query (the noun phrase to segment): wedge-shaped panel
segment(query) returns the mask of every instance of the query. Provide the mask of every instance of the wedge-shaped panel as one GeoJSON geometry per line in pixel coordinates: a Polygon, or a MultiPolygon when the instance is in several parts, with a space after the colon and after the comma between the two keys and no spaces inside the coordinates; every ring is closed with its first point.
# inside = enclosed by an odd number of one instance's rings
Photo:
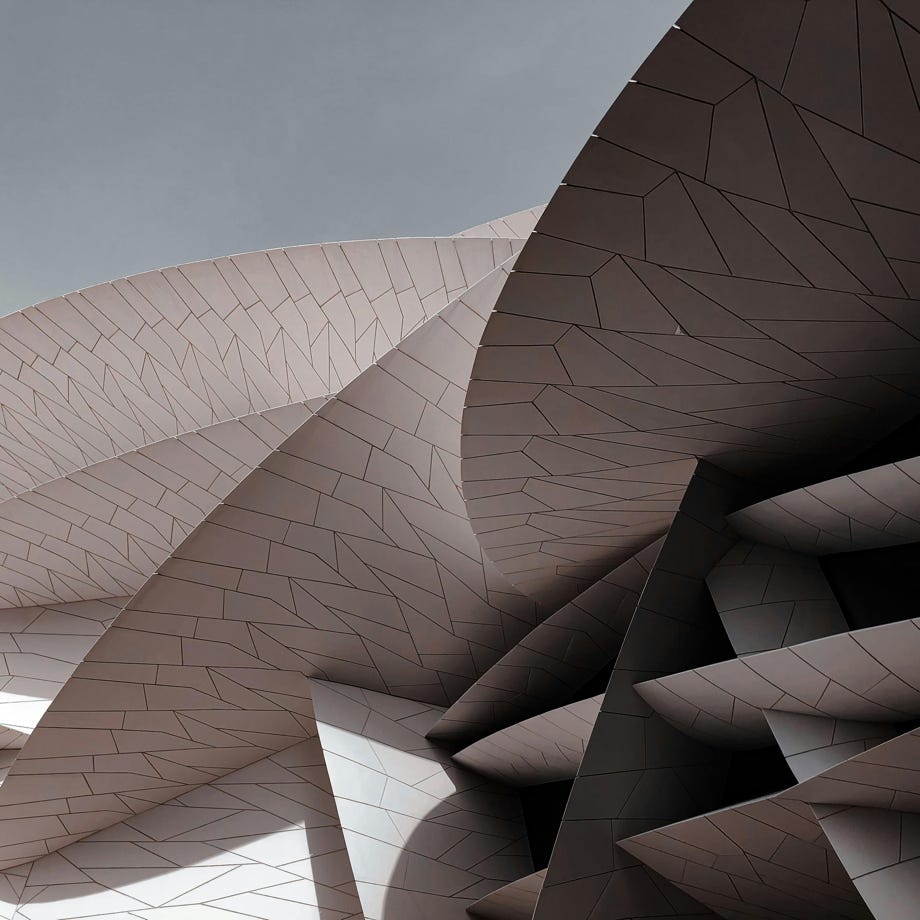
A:
{"type": "Polygon", "coordinates": [[[506,885],[476,902],[468,911],[469,915],[484,920],[532,920],[537,901],[545,876],[545,870],[540,870],[506,885]]]}
{"type": "Polygon", "coordinates": [[[836,808],[825,806],[816,809],[820,824],[873,916],[887,920],[910,920],[915,916],[920,885],[920,815],[897,811],[855,807],[836,808]]]}
{"type": "Polygon", "coordinates": [[[445,713],[431,731],[430,737],[452,741],[481,737],[492,731],[551,708],[570,698],[614,661],[644,585],[662,543],[660,538],[619,566],[536,626],[470,687],[445,713]]]}
{"type": "Polygon", "coordinates": [[[684,735],[646,705],[633,686],[652,674],[668,674],[707,652],[718,639],[721,625],[705,589],[705,576],[736,540],[723,518],[736,484],[731,477],[701,462],[650,573],[619,654],[597,720],[567,804],[535,915],[536,920],[555,920],[558,916],[599,918],[617,914],[625,902],[638,916],[705,916],[705,911],[666,881],[618,855],[617,844],[625,838],[719,806],[729,763],[727,755],[684,735]]]}
{"type": "Polygon", "coordinates": [[[769,798],[758,800],[704,815],[624,840],[619,846],[720,916],[772,920],[779,917],[809,920],[870,920],[873,916],[863,903],[808,805],[769,798]]]}
{"type": "Polygon", "coordinates": [[[920,457],[906,460],[832,479],[773,497],[747,507],[731,515],[732,524],[740,533],[755,539],[801,552],[819,554],[853,551],[899,545],[920,540],[920,457]]]}
{"type": "Polygon", "coordinates": [[[602,694],[546,712],[483,738],[453,755],[456,762],[496,780],[515,786],[527,786],[574,778],[580,765],[603,699],[602,694]]]}
{"type": "Polygon", "coordinates": [[[846,720],[898,723],[920,716],[920,688],[915,665],[920,655],[920,621],[908,620],[836,635],[790,647],[730,660],[640,683],[635,689],[649,705],[690,735],[723,746],[757,747],[769,743],[770,735],[762,710],[777,710],[846,720]]]}
{"type": "Polygon", "coordinates": [[[858,754],[894,737],[898,732],[897,728],[889,724],[854,721],[778,711],[766,711],[764,715],[789,766],[797,781],[801,782],[820,774],[858,754]]]}
{"type": "Polygon", "coordinates": [[[15,862],[34,857],[285,747],[314,732],[307,675],[342,680],[416,698],[449,702],[535,623],[535,610],[484,561],[460,499],[457,460],[460,404],[477,334],[507,274],[498,269],[435,317],[308,419],[205,520],[129,604],[59,693],[0,788],[0,822],[5,806],[36,821],[17,821],[0,845],[0,859],[15,862]],[[50,814],[36,777],[53,776],[59,795],[50,814]]]}
{"type": "Polygon", "coordinates": [[[235,920],[242,917],[288,918],[321,917],[325,920],[364,920],[318,738],[314,738],[254,763],[202,788],[122,822],[55,853],[0,874],[0,916],[5,920],[76,920],[80,918],[142,918],[146,920],[235,920]]]}
{"type": "Polygon", "coordinates": [[[326,401],[320,398],[304,403],[272,409],[177,436],[95,464],[0,503],[0,602],[14,605],[76,601],[121,594],[133,595],[192,531],[226,495],[326,401]]]}
{"type": "Polygon", "coordinates": [[[46,607],[31,607],[0,611],[0,644],[3,674],[0,678],[0,748],[10,749],[10,763],[16,750],[21,747],[61,688],[130,598],[115,597],[46,607]]]}
{"type": "Polygon", "coordinates": [[[489,892],[532,871],[518,796],[456,765],[448,754],[424,737],[439,714],[435,707],[351,687],[312,681],[319,733],[365,918],[369,920],[464,920],[467,908],[489,892]]]}
{"type": "Polygon", "coordinates": [[[847,631],[848,625],[838,602],[817,560],[812,557],[782,551],[769,546],[742,541],[725,555],[707,576],[706,583],[735,652],[738,656],[796,644],[830,635],[847,631]]]}
{"type": "Polygon", "coordinates": [[[221,422],[336,392],[443,306],[507,258],[520,243],[498,239],[405,239],[294,247],[242,255],[151,272],[96,286],[0,319],[0,402],[0,497],[10,497],[91,465],[161,440],[221,422]]]}
{"type": "MultiPolygon", "coordinates": [[[[880,0],[771,0],[764,5],[698,0],[668,32],[598,124],[543,213],[499,302],[477,357],[464,422],[464,491],[476,530],[509,580],[537,598],[569,598],[669,525],[689,476],[688,459],[705,458],[767,491],[785,476],[815,482],[918,413],[920,248],[913,244],[920,221],[920,130],[911,4],[899,3],[896,15],[880,0]]],[[[893,502],[880,494],[869,527],[899,535],[920,534],[910,513],[877,518],[893,502]]]]}

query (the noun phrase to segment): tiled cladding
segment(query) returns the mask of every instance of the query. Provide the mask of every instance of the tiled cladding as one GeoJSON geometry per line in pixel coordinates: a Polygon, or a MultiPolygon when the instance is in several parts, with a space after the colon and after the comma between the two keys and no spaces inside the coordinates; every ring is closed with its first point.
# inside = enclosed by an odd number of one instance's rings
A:
{"type": "Polygon", "coordinates": [[[438,703],[450,702],[534,623],[534,605],[516,593],[483,559],[460,499],[457,464],[462,386],[473,355],[473,344],[506,274],[500,266],[312,415],[211,513],[131,601],[61,690],[0,786],[0,817],[25,814],[0,844],[0,861],[35,856],[193,787],[289,745],[314,732],[307,674],[438,703]],[[56,804],[49,808],[35,778],[58,785],[56,804]],[[113,757],[85,759],[93,750],[113,757]]]}
{"type": "Polygon", "coordinates": [[[444,920],[465,920],[466,908],[497,887],[533,872],[518,796],[455,763],[449,754],[426,739],[425,734],[441,712],[435,707],[356,688],[316,681],[312,682],[318,730],[364,915],[369,920],[426,920],[435,916],[444,920]]]}
{"type": "Polygon", "coordinates": [[[0,393],[4,402],[0,431],[0,484],[9,497],[97,462],[182,433],[268,409],[335,393],[454,297],[510,256],[516,243],[502,238],[384,240],[296,247],[244,255],[151,272],[91,288],[6,316],[0,323],[0,393]]]}
{"type": "Polygon", "coordinates": [[[920,458],[913,457],[894,463],[831,479],[764,500],[734,513],[730,518],[736,530],[755,539],[801,552],[823,554],[892,546],[920,541],[920,458]]]}
{"type": "Polygon", "coordinates": [[[6,920],[74,920],[90,916],[95,920],[241,920],[255,918],[345,920],[364,920],[318,738],[313,738],[125,821],[34,862],[25,863],[0,875],[0,916],[6,920]]]}
{"type": "Polygon", "coordinates": [[[567,701],[615,660],[645,582],[662,544],[659,539],[607,574],[535,627],[484,674],[478,678],[446,712],[430,732],[430,737],[453,741],[475,739],[567,701]]]}
{"type": "Polygon", "coordinates": [[[602,694],[557,708],[496,732],[454,753],[455,761],[480,773],[514,786],[527,786],[575,778],[602,702],[602,694]]]}
{"type": "Polygon", "coordinates": [[[227,494],[326,401],[320,398],[308,402],[271,409],[163,440],[72,473],[0,503],[0,604],[14,606],[91,599],[117,594],[134,594],[204,518],[227,494]]]}
{"type": "Polygon", "coordinates": [[[256,253],[119,280],[0,319],[0,739],[0,915],[13,920],[295,920],[414,920],[476,916],[498,920],[703,920],[903,920],[920,898],[920,620],[904,619],[912,547],[916,543],[920,333],[920,12],[906,0],[694,0],[603,118],[550,202],[440,239],[344,243],[256,253]],[[869,549],[873,559],[840,578],[841,552],[869,549]],[[866,613],[873,591],[898,607],[866,613]]]}
{"type": "Polygon", "coordinates": [[[917,106],[916,12],[909,3],[885,4],[879,0],[768,0],[749,12],[732,0],[698,0],[666,35],[605,115],[542,214],[482,339],[464,418],[463,480],[473,524],[499,569],[534,597],[568,597],[667,528],[687,479],[685,459],[703,457],[747,478],[819,472],[918,412],[920,249],[915,245],[920,218],[920,118],[917,106]]]}
{"type": "Polygon", "coordinates": [[[19,749],[61,688],[130,598],[115,597],[97,600],[45,607],[27,607],[0,611],[0,657],[3,663],[0,679],[0,749],[19,749]]]}
{"type": "MultiPolygon", "coordinates": [[[[0,502],[0,603],[14,607],[134,593],[203,517],[314,410],[450,301],[511,255],[520,240],[493,238],[383,240],[289,248],[166,269],[98,286],[5,317],[0,324],[0,502]]],[[[527,214],[514,221],[524,230],[527,214]]]]}

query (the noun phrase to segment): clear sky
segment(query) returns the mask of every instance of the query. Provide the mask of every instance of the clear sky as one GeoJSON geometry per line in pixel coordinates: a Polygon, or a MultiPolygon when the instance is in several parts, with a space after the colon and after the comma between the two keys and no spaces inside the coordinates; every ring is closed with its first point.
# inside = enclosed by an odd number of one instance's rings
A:
{"type": "Polygon", "coordinates": [[[546,200],[609,104],[686,5],[685,0],[0,0],[0,314],[111,278],[177,263],[290,244],[348,239],[448,233],[546,200]]]}

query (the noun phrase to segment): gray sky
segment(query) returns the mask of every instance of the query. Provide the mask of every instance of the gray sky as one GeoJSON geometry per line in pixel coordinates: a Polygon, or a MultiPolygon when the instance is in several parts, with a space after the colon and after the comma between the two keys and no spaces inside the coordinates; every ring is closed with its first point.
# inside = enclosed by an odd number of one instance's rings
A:
{"type": "Polygon", "coordinates": [[[681,0],[0,0],[0,314],[98,282],[161,266],[289,244],[347,239],[448,233],[546,200],[604,111],[650,50],[687,5],[681,0]]]}

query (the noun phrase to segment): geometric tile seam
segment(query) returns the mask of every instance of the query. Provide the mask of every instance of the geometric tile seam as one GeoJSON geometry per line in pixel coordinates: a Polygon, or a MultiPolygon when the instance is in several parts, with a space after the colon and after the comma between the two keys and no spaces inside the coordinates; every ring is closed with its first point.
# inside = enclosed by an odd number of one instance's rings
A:
{"type": "Polygon", "coordinates": [[[481,920],[532,920],[537,900],[545,874],[545,870],[540,870],[498,889],[479,900],[468,912],[471,916],[481,918],[481,920]]]}
{"type": "Polygon", "coordinates": [[[330,920],[364,920],[318,736],[313,737],[140,815],[135,816],[48,856],[0,873],[0,917],[4,920],[129,920],[249,920],[268,917],[288,920],[314,916],[330,920]]]}
{"type": "Polygon", "coordinates": [[[465,919],[466,909],[486,894],[533,871],[517,794],[455,763],[448,752],[427,740],[425,734],[440,713],[439,708],[379,693],[322,681],[311,681],[318,730],[352,869],[366,919],[397,918],[401,920],[465,919]]]}
{"type": "Polygon", "coordinates": [[[297,918],[310,905],[324,917],[417,920],[434,916],[463,920],[465,907],[506,879],[526,871],[528,862],[514,796],[456,768],[445,753],[426,744],[422,736],[437,712],[422,704],[322,682],[315,685],[321,736],[306,741],[29,864],[0,873],[0,915],[8,920],[70,920],[77,917],[135,917],[151,920],[262,917],[297,918]],[[354,786],[348,767],[366,761],[366,771],[387,776],[387,795],[375,805],[372,785],[354,786]],[[459,880],[466,893],[444,896],[459,880]],[[359,846],[362,839],[376,842],[377,852],[359,846]],[[382,889],[372,880],[382,876],[388,884],[382,889]]]}
{"type": "MultiPolygon", "coordinates": [[[[533,608],[482,565],[475,537],[460,538],[465,517],[457,479],[444,464],[450,457],[449,412],[459,421],[459,390],[449,382],[454,373],[462,383],[475,345],[467,344],[467,358],[457,349],[465,331],[483,323],[505,276],[500,268],[426,324],[309,419],[211,514],[127,607],[69,679],[17,758],[0,790],[1,811],[10,816],[0,855],[8,865],[40,855],[290,744],[312,730],[312,706],[304,673],[367,685],[404,696],[432,695],[418,680],[437,681],[437,696],[462,690],[471,678],[533,625],[533,608]],[[355,453],[342,452],[343,420],[374,443],[381,433],[360,423],[362,397],[382,416],[418,411],[410,431],[425,417],[423,398],[415,410],[404,383],[402,393],[385,392],[403,376],[425,393],[437,375],[417,362],[427,341],[437,355],[454,354],[460,364],[440,363],[441,381],[428,396],[444,406],[418,435],[427,445],[431,494],[422,504],[405,483],[385,527],[401,541],[410,540],[412,575],[393,567],[392,550],[370,550],[376,539],[363,523],[356,531],[353,507],[368,522],[367,490],[353,491],[364,480],[391,483],[395,466],[366,465],[355,453]],[[460,611],[456,637],[435,622],[445,614],[425,609],[426,588],[419,578],[422,549],[437,567],[449,609],[460,611]],[[368,619],[367,601],[381,604],[381,590],[390,594],[407,643],[420,643],[425,659],[410,660],[400,646],[387,650],[399,633],[383,623],[372,645],[374,622],[368,619]],[[265,535],[266,514],[292,516],[282,529],[298,548],[278,534],[276,576],[256,564],[265,535]],[[328,560],[302,514],[327,513],[343,533],[328,560]],[[307,488],[322,468],[324,449],[340,483],[352,482],[352,507],[319,480],[319,493],[307,488]],[[343,609],[348,602],[322,594],[358,591],[355,615],[343,609]],[[367,670],[368,648],[376,654],[376,667],[391,675],[387,684],[367,670]],[[265,586],[273,579],[297,595],[295,605],[265,586]],[[49,807],[42,789],[53,775],[58,797],[49,807]],[[456,653],[461,646],[479,651],[465,665],[456,653]],[[196,560],[196,550],[209,545],[218,557],[196,560]],[[464,552],[476,552],[479,575],[464,552]],[[437,510],[454,532],[430,516],[437,510]],[[309,582],[310,572],[319,569],[319,582],[309,582]]],[[[383,450],[391,435],[367,448],[383,460],[391,456],[420,483],[400,428],[390,427],[398,436],[390,454],[383,450]]]]}
{"type": "Polygon", "coordinates": [[[4,758],[0,767],[3,776],[24,742],[64,683],[127,602],[129,597],[114,597],[66,604],[20,608],[3,611],[0,644],[2,663],[0,682],[0,743],[4,758]]]}
{"type": "MultiPolygon", "coordinates": [[[[706,577],[706,585],[735,654],[740,657],[766,650],[792,646],[848,630],[848,622],[818,559],[812,556],[741,540],[725,555],[706,577]]],[[[734,528],[734,517],[729,515],[729,522],[734,528]]]]}
{"type": "MultiPolygon", "coordinates": [[[[273,411],[278,407],[328,398],[434,312],[509,255],[514,244],[510,239],[449,238],[355,242],[275,250],[154,272],[90,289],[0,319],[0,346],[6,341],[0,386],[18,364],[23,380],[3,404],[4,417],[18,419],[29,408],[35,419],[13,429],[19,453],[7,457],[9,499],[0,505],[0,603],[17,606],[133,593],[183,537],[291,428],[293,410],[273,411]],[[258,420],[281,422],[280,433],[258,420]],[[64,420],[61,407],[75,416],[64,420]]],[[[513,223],[524,231],[527,213],[513,223]]]]}
{"type": "MultiPolygon", "coordinates": [[[[816,916],[859,918],[870,916],[854,891],[849,853],[840,853],[850,874],[844,871],[835,852],[839,844],[829,843],[822,833],[823,820],[811,811],[814,804],[819,815],[839,813],[840,808],[886,810],[892,815],[920,813],[920,774],[912,757],[918,749],[920,738],[915,731],[887,741],[891,735],[877,732],[873,740],[858,742],[858,733],[848,727],[842,743],[820,771],[810,770],[807,778],[772,795],[700,815],[617,841],[618,845],[720,915],[762,917],[791,916],[805,918],[816,916]],[[878,769],[897,766],[892,787],[886,788],[878,769]],[[867,769],[874,772],[881,786],[872,786],[867,769]]],[[[896,912],[876,916],[900,917],[896,912]]],[[[905,850],[904,860],[915,858],[905,850]]],[[[868,723],[849,723],[857,728],[868,723]]],[[[898,893],[903,905],[906,894],[898,893]]]]}
{"type": "Polygon", "coordinates": [[[655,475],[699,456],[750,480],[793,475],[815,483],[918,412],[920,252],[914,244],[920,211],[920,160],[916,10],[900,0],[844,0],[840,3],[775,0],[743,13],[729,0],[697,0],[662,39],[601,121],[544,211],[490,320],[475,364],[464,418],[463,481],[473,524],[497,566],[533,597],[568,597],[633,550],[651,531],[664,532],[680,498],[663,485],[684,487],[686,478],[655,475]]]}
{"type": "Polygon", "coordinates": [[[621,564],[538,624],[462,694],[448,709],[428,736],[449,742],[470,742],[549,710],[571,698],[588,682],[614,661],[648,575],[661,547],[662,539],[658,539],[621,564]]]}
{"type": "MultiPolygon", "coordinates": [[[[768,796],[693,815],[671,824],[633,809],[629,821],[619,820],[620,834],[611,841],[720,916],[869,918],[865,904],[883,911],[875,916],[901,918],[916,889],[916,852],[912,836],[897,849],[899,815],[920,812],[920,776],[914,759],[920,747],[918,730],[891,737],[920,713],[920,691],[908,685],[915,675],[920,624],[907,620],[822,638],[707,666],[695,674],[725,673],[725,682],[738,697],[757,682],[771,690],[770,698],[745,699],[751,711],[765,706],[767,736],[749,740],[752,747],[765,747],[774,735],[797,781],[768,796]],[[870,833],[882,821],[889,841],[876,847],[870,860],[854,855],[860,833],[870,833]],[[823,831],[823,822],[845,812],[849,825],[843,845],[837,828],[829,841],[823,831]],[[879,809],[895,815],[887,824],[876,815],[879,809]],[[901,709],[882,709],[880,695],[901,709]],[[811,690],[806,702],[791,696],[811,690]]],[[[597,803],[570,799],[548,872],[556,874],[549,904],[537,908],[552,917],[567,886],[559,879],[560,868],[595,844],[578,835],[578,824],[605,817],[597,803]]],[[[637,620],[657,592],[655,580],[669,565],[669,547],[686,546],[692,532],[681,527],[685,516],[701,515],[717,526],[720,514],[718,496],[710,494],[704,502],[694,480],[640,599],[637,620]]],[[[597,904],[633,903],[643,912],[690,916],[691,906],[679,907],[672,894],[631,876],[628,863],[617,864],[618,889],[612,900],[608,889],[597,904]]],[[[595,750],[601,737],[595,728],[593,763],[579,771],[578,786],[599,772],[598,755],[609,763],[606,769],[636,769],[635,748],[643,743],[621,722],[618,740],[627,750],[595,750]]],[[[680,708],[662,709],[639,682],[634,689],[681,731],[721,748],[726,742],[714,732],[690,731],[675,715],[680,708]]],[[[673,746],[664,761],[688,762],[691,749],[659,733],[655,742],[662,752],[673,746]]],[[[603,705],[608,712],[620,682],[617,675],[632,655],[628,634],[603,705]]],[[[729,535],[699,567],[700,581],[738,537],[729,535]]],[[[654,686],[687,677],[679,672],[645,685],[654,686]]],[[[489,916],[490,897],[485,899],[483,916],[489,916]]],[[[510,917],[518,900],[511,891],[510,917]]],[[[638,795],[635,778],[626,787],[638,795]]]]}
{"type": "MultiPolygon", "coordinates": [[[[409,245],[404,264],[426,262],[444,284],[409,337],[389,335],[385,323],[353,329],[355,378],[315,392],[324,402],[252,470],[173,552],[69,677],[0,784],[0,863],[11,867],[52,850],[70,854],[93,831],[116,838],[189,796],[211,797],[235,768],[269,764],[319,737],[327,795],[335,802],[341,910],[373,920],[473,912],[549,920],[652,916],[901,918],[918,893],[920,697],[906,560],[914,559],[911,420],[920,417],[920,195],[920,14],[903,0],[774,0],[756,5],[694,0],[609,110],[547,207],[464,231],[488,237],[533,233],[527,241],[457,238],[409,245]],[[439,746],[445,741],[469,745],[458,758],[506,780],[511,766],[528,782],[575,775],[547,863],[538,834],[531,866],[514,790],[500,792],[507,820],[490,834],[483,782],[439,746]],[[485,259],[478,283],[451,290],[441,258],[467,245],[485,259]],[[592,710],[577,728],[539,737],[571,711],[592,710]],[[768,511],[770,531],[733,528],[756,508],[768,511]],[[812,502],[804,519],[774,511],[812,502]],[[864,553],[816,559],[828,547],[864,553]],[[887,464],[857,473],[865,456],[887,464]]],[[[226,325],[257,329],[203,385],[252,378],[259,400],[296,334],[261,340],[261,311],[283,294],[276,282],[298,258],[285,255],[211,265],[232,296],[226,325]]],[[[140,404],[177,425],[156,440],[271,408],[251,401],[225,418],[206,405],[183,432],[173,378],[154,411],[161,370],[112,402],[107,368],[96,388],[147,433],[140,404]]],[[[309,248],[334,281],[345,318],[372,300],[335,274],[363,254],[385,269],[401,242],[309,248]]],[[[185,907],[104,901],[131,894],[120,882],[80,909],[154,918],[185,907]]],[[[48,900],[15,869],[4,877],[23,916],[67,902],[61,887],[48,900]]],[[[29,437],[50,427],[60,398],[37,387],[29,437]]],[[[113,289],[143,313],[141,291],[165,289],[147,280],[113,289]]],[[[259,915],[267,902],[238,902],[187,907],[259,915]]],[[[153,327],[175,345],[169,294],[153,327]]],[[[8,467],[46,469],[55,444],[8,467]]],[[[186,292],[190,278],[176,269],[164,283],[186,292]]],[[[290,903],[327,909],[313,893],[290,903]]],[[[520,795],[532,822],[535,787],[520,795]]]]}
{"type": "Polygon", "coordinates": [[[118,457],[104,460],[0,503],[0,604],[11,607],[58,603],[134,594],[200,521],[275,448],[325,401],[322,397],[223,422],[148,445],[118,457]]]}
{"type": "Polygon", "coordinates": [[[740,533],[753,539],[806,553],[823,554],[892,546],[917,541],[920,537],[920,481],[920,458],[911,458],[882,466],[864,470],[770,498],[736,512],[730,518],[733,526],[740,533]]]}
{"type": "Polygon", "coordinates": [[[8,498],[96,463],[161,440],[220,422],[334,393],[427,318],[512,253],[508,239],[421,238],[310,245],[252,253],[149,272],[90,288],[0,318],[0,485],[8,498]]]}
{"type": "Polygon", "coordinates": [[[915,730],[889,740],[866,741],[864,752],[838,755],[817,773],[777,793],[664,826],[618,842],[621,847],[722,916],[733,916],[732,907],[745,916],[769,918],[780,916],[882,917],[895,920],[910,917],[913,887],[907,866],[917,855],[912,842],[905,844],[899,860],[899,846],[887,844],[887,856],[872,852],[875,830],[881,821],[887,833],[892,821],[896,837],[901,816],[913,816],[920,812],[920,773],[915,756],[920,747],[920,737],[915,730]],[[832,825],[825,836],[826,822],[842,812],[851,812],[846,835],[832,825]],[[886,897],[878,889],[884,885],[884,868],[894,866],[899,875],[887,881],[898,886],[886,897]],[[792,846],[784,836],[790,834],[801,842],[792,846]],[[826,852],[819,858],[815,845],[826,852]],[[872,873],[871,882],[860,877],[872,873]],[[869,835],[860,845],[859,835],[869,835]]]}
{"type": "Polygon", "coordinates": [[[619,840],[717,808],[727,779],[727,755],[688,737],[647,707],[632,687],[641,680],[678,671],[719,646],[719,620],[705,589],[705,576],[738,539],[723,521],[739,485],[736,478],[700,461],[648,575],[620,649],[598,715],[566,805],[535,912],[535,920],[551,920],[568,910],[578,918],[600,918],[630,905],[637,915],[696,916],[702,908],[671,885],[625,858],[617,846],[619,840]]]}
{"type": "Polygon", "coordinates": [[[915,664],[920,658],[920,620],[903,620],[833,635],[796,645],[753,654],[636,684],[636,691],[650,706],[687,734],[726,747],[755,748],[770,743],[771,733],[764,714],[774,711],[869,722],[897,723],[920,717],[920,691],[915,664]]]}
{"type": "MultiPolygon", "coordinates": [[[[682,672],[635,684],[635,692],[682,732],[716,747],[765,747],[774,735],[798,782],[770,796],[669,824],[653,819],[651,831],[617,839],[617,844],[721,916],[818,916],[858,918],[870,916],[863,901],[880,917],[907,918],[917,884],[912,838],[903,837],[900,861],[896,844],[899,825],[920,808],[920,783],[914,759],[920,744],[916,730],[891,738],[920,715],[920,690],[915,685],[919,623],[908,619],[831,635],[682,672]],[[867,861],[854,854],[861,833],[870,833],[882,821],[888,839],[867,861]],[[829,842],[823,832],[824,821],[846,812],[847,837],[841,845],[837,829],[829,842]],[[730,827],[715,831],[710,825],[719,814],[749,823],[740,839],[730,827]],[[776,805],[791,810],[792,837],[785,838],[776,805]],[[726,834],[725,840],[707,855],[714,833],[726,834]],[[892,810],[892,820],[876,817],[878,810],[892,810]],[[811,828],[797,837],[796,824],[811,828]],[[733,865],[735,851],[747,854],[733,865]],[[767,808],[767,817],[753,815],[767,808]],[[845,846],[836,858],[834,847],[845,846]],[[816,805],[817,820],[808,805],[816,805]]],[[[712,584],[706,570],[727,572],[764,568],[766,586],[776,565],[808,575],[801,596],[814,596],[816,581],[806,564],[815,560],[767,548],[758,558],[745,543],[734,536],[699,569],[702,583],[712,584]]],[[[619,892],[619,898],[639,899],[643,910],[664,909],[671,896],[633,885],[619,892]]],[[[723,580],[712,599],[750,596],[751,586],[736,578],[733,584],[723,580]]],[[[552,859],[568,863],[577,848],[589,845],[567,837],[552,859]]],[[[718,501],[709,496],[710,522],[718,522],[718,501]]],[[[687,498],[706,514],[706,503],[694,502],[693,484],[687,498]]],[[[653,570],[639,607],[657,576],[653,570]]],[[[616,670],[607,697],[617,685],[616,670]]],[[[828,631],[840,630],[839,624],[827,624],[828,631]]]]}
{"type": "MultiPolygon", "coordinates": [[[[148,886],[147,890],[141,886],[143,892],[140,896],[142,900],[139,902],[135,900],[128,901],[127,898],[137,894],[137,886],[134,882],[133,876],[136,876],[138,870],[126,869],[120,871],[122,877],[127,876],[127,881],[130,883],[128,889],[117,884],[117,880],[119,876],[118,865],[132,866],[142,864],[148,865],[152,857],[145,854],[144,859],[148,862],[144,863],[138,863],[137,858],[129,854],[116,857],[114,853],[107,853],[103,858],[107,860],[106,864],[109,868],[103,873],[105,877],[103,886],[95,885],[95,891],[89,883],[88,877],[77,868],[65,870],[63,873],[59,870],[51,872],[50,876],[44,880],[51,883],[51,887],[45,888],[41,893],[39,897],[39,901],[47,901],[51,902],[48,909],[53,910],[53,915],[57,918],[63,916],[62,912],[68,912],[72,904],[67,899],[68,895],[74,894],[80,897],[95,897],[95,903],[99,903],[101,898],[101,903],[105,903],[108,906],[116,906],[115,902],[121,897],[123,899],[116,905],[123,908],[140,907],[144,904],[154,904],[161,903],[166,896],[158,891],[154,900],[150,901],[152,889],[148,886]],[[128,862],[121,862],[124,858],[128,862]],[[117,894],[120,890],[121,894],[117,894]]],[[[270,885],[266,879],[266,874],[270,871],[278,871],[276,870],[269,870],[263,867],[259,871],[258,876],[268,887],[262,892],[250,893],[246,886],[251,887],[252,883],[248,880],[238,884],[239,895],[235,895],[237,902],[235,903],[231,900],[220,900],[220,908],[233,907],[240,907],[248,913],[251,909],[260,910],[279,910],[281,903],[286,903],[288,899],[292,901],[296,901],[309,904],[314,902],[325,911],[333,909],[341,909],[342,905],[341,896],[335,895],[339,898],[338,902],[331,901],[328,892],[318,901],[314,898],[306,897],[296,893],[291,889],[298,884],[293,881],[287,883],[287,889],[282,885],[270,885]],[[266,905],[275,905],[272,907],[264,906],[260,908],[253,908],[252,903],[245,904],[239,899],[247,897],[253,902],[259,897],[269,898],[270,899],[259,903],[266,905]],[[286,901],[280,902],[271,900],[271,896],[284,898],[286,901]],[[290,895],[287,891],[291,891],[290,895]]],[[[219,893],[224,895],[229,894],[233,895],[233,889],[232,884],[222,885],[223,891],[219,888],[214,891],[213,894],[206,894],[204,890],[201,891],[200,898],[203,905],[196,908],[199,912],[196,916],[204,916],[203,912],[206,908],[203,906],[205,896],[213,896],[219,893]]],[[[35,907],[23,908],[22,916],[33,916],[32,911],[35,910],[34,917],[46,916],[37,905],[35,907]]],[[[36,889],[32,888],[32,894],[29,894],[28,886],[21,901],[17,900],[21,905],[25,905],[26,901],[32,903],[35,896],[36,889]]],[[[199,898],[196,896],[194,901],[190,900],[190,895],[185,895],[186,901],[174,900],[170,897],[170,903],[180,904],[183,903],[199,903],[199,898]]],[[[310,856],[315,864],[316,858],[314,851],[313,841],[311,839],[310,856]]],[[[188,876],[188,870],[181,870],[175,874],[180,878],[188,876]]],[[[200,875],[194,879],[195,886],[199,886],[201,879],[200,875]]],[[[104,831],[92,838],[96,839],[100,837],[105,838],[106,832],[104,831]]],[[[243,826],[251,826],[251,818],[247,817],[247,819],[243,826]]],[[[180,804],[182,799],[195,795],[195,793],[191,793],[179,799],[180,804]]],[[[234,873],[244,872],[244,869],[235,869],[234,873]]],[[[287,752],[283,755],[279,755],[279,758],[288,757],[287,752]]],[[[160,858],[159,865],[164,865],[164,860],[160,858]]],[[[101,843],[97,847],[105,848],[105,844],[101,843]]],[[[326,859],[321,854],[319,859],[326,859]]],[[[235,860],[231,859],[230,864],[232,865],[235,860]]],[[[142,916],[148,916],[146,911],[142,916]]],[[[214,860],[219,864],[221,860],[214,860]]],[[[154,911],[148,915],[153,916],[154,911]]],[[[82,844],[76,844],[77,848],[82,844]]],[[[173,891],[169,887],[167,891],[173,891]]],[[[224,914],[223,908],[220,914],[224,914]]],[[[168,808],[171,806],[160,806],[168,808]]],[[[49,860],[55,857],[48,857],[49,860]]],[[[277,780],[273,776],[272,780],[277,780]]],[[[273,783],[272,788],[276,788],[273,783]]],[[[236,861],[240,861],[238,856],[236,861]]],[[[275,881],[284,881],[275,879],[275,881]]],[[[235,789],[240,787],[232,787],[235,789]]],[[[145,820],[142,818],[137,820],[145,820]]],[[[206,787],[209,789],[213,787],[206,787]]],[[[180,847],[184,845],[179,844],[180,847]]]]}
{"type": "Polygon", "coordinates": [[[808,803],[773,797],[748,802],[638,835],[618,843],[624,852],[650,868],[695,901],[722,917],[742,917],[769,920],[780,917],[833,920],[872,920],[873,915],[863,901],[808,803]]]}
{"type": "Polygon", "coordinates": [[[574,778],[580,763],[603,699],[602,694],[571,703],[518,723],[484,738],[454,753],[454,761],[483,775],[512,786],[529,786],[574,778]]]}

